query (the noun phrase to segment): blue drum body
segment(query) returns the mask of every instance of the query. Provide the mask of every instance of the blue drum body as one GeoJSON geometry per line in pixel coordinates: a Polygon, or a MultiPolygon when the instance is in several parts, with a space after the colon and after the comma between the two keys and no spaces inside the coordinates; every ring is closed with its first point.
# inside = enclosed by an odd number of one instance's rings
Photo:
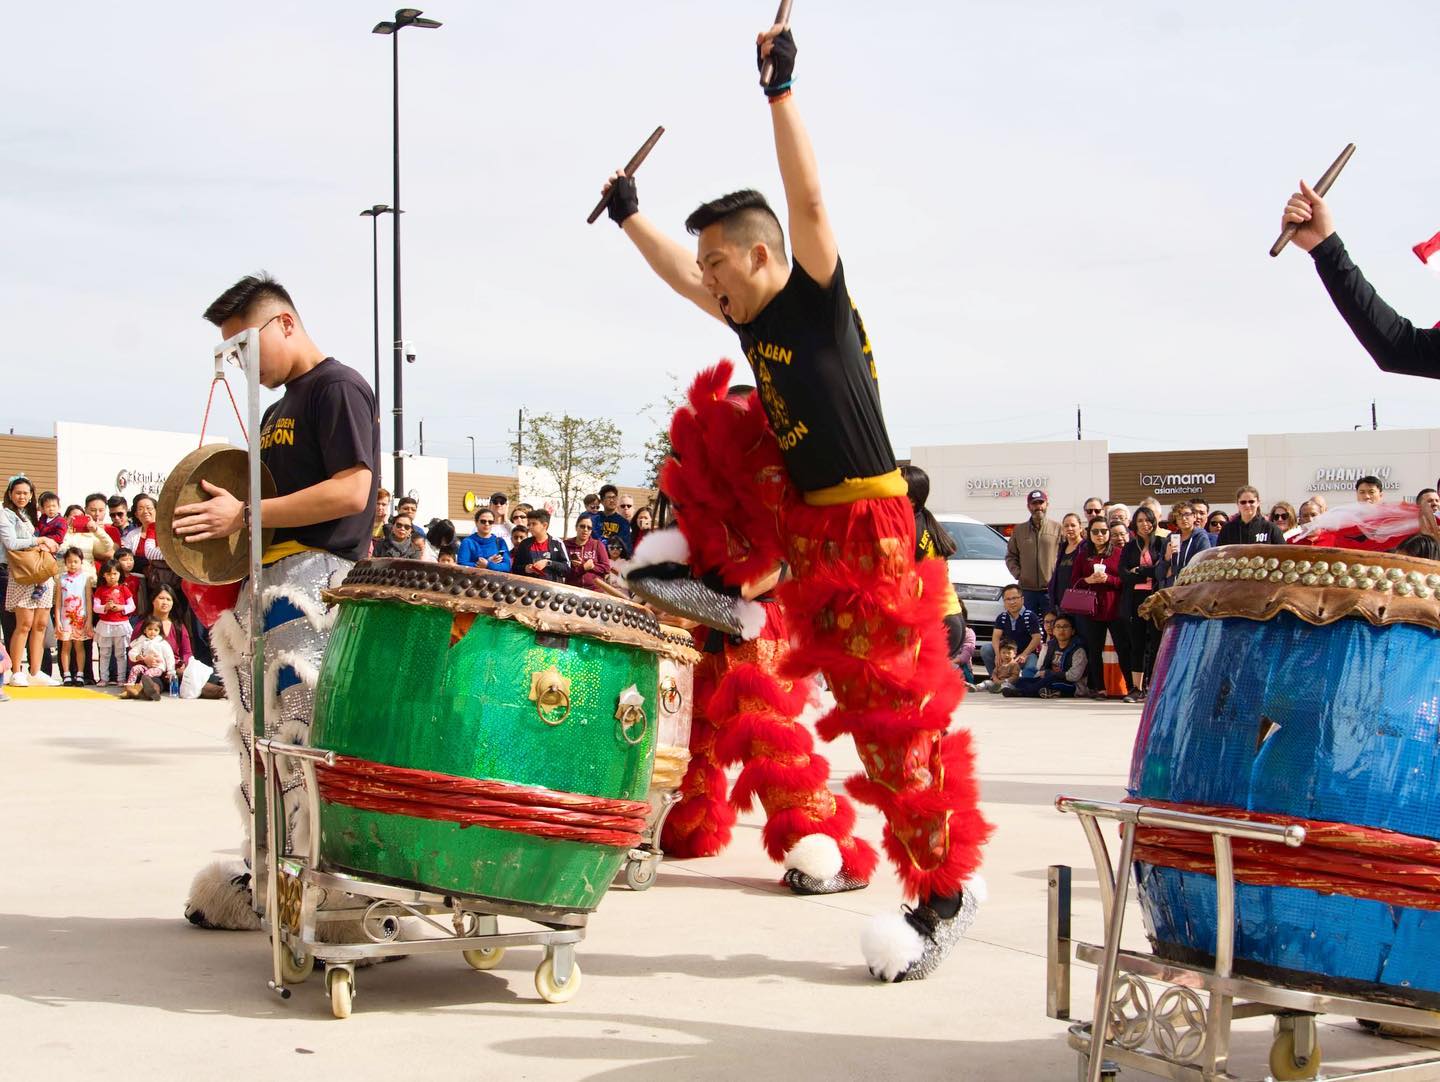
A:
{"type": "MultiPolygon", "coordinates": [[[[1129,793],[1137,799],[1210,805],[1383,829],[1440,840],[1440,631],[1417,623],[1395,622],[1379,627],[1364,616],[1385,600],[1373,598],[1331,623],[1310,623],[1325,608],[1313,596],[1295,605],[1308,619],[1273,603],[1291,584],[1216,581],[1200,582],[1206,604],[1172,606],[1130,766],[1129,793]],[[1249,600],[1230,605],[1213,601],[1242,586],[1249,600]],[[1247,609],[1253,616],[1206,615],[1247,609]]],[[[1236,970],[1346,994],[1379,993],[1399,1001],[1432,1003],[1440,993],[1440,912],[1291,887],[1240,884],[1236,885],[1236,970]]],[[[1211,875],[1137,862],[1138,895],[1156,954],[1184,961],[1213,958],[1216,941],[1216,889],[1211,875]]],[[[1266,551],[1248,548],[1215,550],[1214,561],[1228,553],[1266,551]]],[[[1400,610],[1423,601],[1407,593],[1400,610]]],[[[1290,598],[1305,591],[1296,581],[1290,598]]]]}

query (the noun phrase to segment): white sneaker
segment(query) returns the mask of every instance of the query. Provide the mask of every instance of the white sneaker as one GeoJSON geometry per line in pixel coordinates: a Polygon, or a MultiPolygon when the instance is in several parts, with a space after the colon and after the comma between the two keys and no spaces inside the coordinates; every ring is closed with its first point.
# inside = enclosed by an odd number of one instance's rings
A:
{"type": "Polygon", "coordinates": [[[43,672],[39,672],[30,677],[31,682],[36,686],[58,686],[60,682],[43,672]]]}
{"type": "Polygon", "coordinates": [[[13,674],[9,682],[11,686],[24,688],[29,686],[29,677],[26,669],[21,669],[13,674]]]}

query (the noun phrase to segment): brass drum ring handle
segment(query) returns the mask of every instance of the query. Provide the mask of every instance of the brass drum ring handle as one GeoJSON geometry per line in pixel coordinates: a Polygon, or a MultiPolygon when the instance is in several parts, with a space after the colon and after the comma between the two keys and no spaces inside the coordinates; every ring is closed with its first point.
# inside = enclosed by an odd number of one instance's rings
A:
{"type": "Polygon", "coordinates": [[[634,746],[642,742],[648,730],[648,718],[643,708],[639,706],[622,706],[616,715],[620,723],[620,735],[626,744],[634,746]],[[632,730],[638,726],[638,731],[632,737],[632,730]]]}
{"type": "Polygon", "coordinates": [[[550,726],[559,726],[566,721],[571,709],[570,680],[561,674],[558,669],[553,668],[533,674],[529,697],[536,705],[537,714],[543,723],[550,726]]]}
{"type": "Polygon", "coordinates": [[[683,706],[684,697],[675,678],[671,676],[667,676],[661,681],[659,689],[660,693],[659,698],[662,709],[665,713],[673,715],[679,712],[683,706]]]}

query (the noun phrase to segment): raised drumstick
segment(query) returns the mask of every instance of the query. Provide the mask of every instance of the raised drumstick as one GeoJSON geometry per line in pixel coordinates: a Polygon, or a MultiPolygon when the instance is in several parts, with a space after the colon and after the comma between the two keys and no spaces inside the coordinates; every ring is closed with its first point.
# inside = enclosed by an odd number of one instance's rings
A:
{"type": "MultiPolygon", "coordinates": [[[[628,162],[623,170],[627,176],[633,176],[665,131],[664,126],[658,126],[655,130],[628,162]]],[[[596,206],[587,219],[587,224],[593,224],[605,210],[609,203],[611,195],[608,191],[596,206]]]]}
{"type": "MultiPolygon", "coordinates": [[[[1348,162],[1356,149],[1356,145],[1350,142],[1319,179],[1313,187],[1314,192],[1323,198],[1327,193],[1340,173],[1348,162]]],[[[1299,223],[1293,223],[1285,227],[1269,251],[1270,257],[1276,257],[1289,243],[1299,228],[1299,223]]]]}
{"type": "MultiPolygon", "coordinates": [[[[775,19],[775,23],[783,28],[788,27],[793,0],[781,0],[775,19]]],[[[761,69],[760,82],[761,86],[768,86],[774,70],[773,60],[767,57],[761,69]]]]}

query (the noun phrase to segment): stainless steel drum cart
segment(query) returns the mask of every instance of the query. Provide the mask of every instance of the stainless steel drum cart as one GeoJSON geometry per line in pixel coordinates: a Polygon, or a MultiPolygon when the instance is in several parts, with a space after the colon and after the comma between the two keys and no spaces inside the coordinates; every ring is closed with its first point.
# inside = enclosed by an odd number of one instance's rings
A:
{"type": "Polygon", "coordinates": [[[567,1002],[579,992],[582,974],[575,958],[575,947],[584,937],[588,914],[504,903],[461,895],[434,893],[393,884],[380,883],[322,868],[318,853],[320,816],[315,763],[334,764],[334,752],[259,738],[255,744],[263,762],[265,807],[280,807],[280,771],[286,758],[298,763],[303,773],[305,797],[312,827],[309,852],[299,855],[285,853],[275,814],[266,816],[262,882],[266,891],[262,919],[270,935],[272,976],[268,986],[287,999],[291,988],[311,975],[317,960],[325,964],[325,986],[335,1018],[349,1017],[355,993],[355,963],[380,961],[403,956],[458,952],[472,968],[483,971],[498,967],[507,947],[537,945],[546,949],[534,976],[536,991],[547,1003],[567,1002]],[[337,926],[344,923],[360,931],[351,941],[332,942],[320,937],[321,925],[337,926]],[[434,936],[418,939],[400,939],[403,918],[417,918],[434,936]],[[533,928],[501,933],[498,921],[502,917],[525,919],[533,928]]]}
{"type": "Polygon", "coordinates": [[[1440,1079],[1440,1055],[1398,1065],[1322,1074],[1315,1016],[1334,1014],[1401,1026],[1440,1029],[1440,1013],[1375,999],[1318,993],[1233,973],[1236,908],[1232,840],[1237,838],[1295,847],[1304,845],[1305,831],[1300,825],[1274,825],[1182,812],[1139,804],[1061,798],[1056,801],[1057,809],[1079,817],[1094,859],[1105,929],[1103,944],[1076,942],[1071,939],[1071,867],[1056,864],[1048,870],[1047,1015],[1069,1021],[1071,962],[1076,959],[1099,967],[1093,1017],[1106,1023],[1076,1022],[1068,1030],[1068,1044],[1078,1052],[1077,1080],[1087,1082],[1116,1077],[1123,1066],[1179,1082],[1301,1079],[1415,1081],[1440,1079]],[[1137,830],[1141,825],[1197,833],[1211,837],[1216,868],[1217,914],[1216,958],[1213,967],[1188,965],[1120,948],[1137,830]],[[1235,1018],[1275,1017],[1268,1076],[1231,1074],[1229,1059],[1231,1023],[1235,1018]],[[1121,839],[1119,857],[1112,863],[1099,820],[1119,822],[1121,839]],[[1151,985],[1164,985],[1157,996],[1151,985]]]}

